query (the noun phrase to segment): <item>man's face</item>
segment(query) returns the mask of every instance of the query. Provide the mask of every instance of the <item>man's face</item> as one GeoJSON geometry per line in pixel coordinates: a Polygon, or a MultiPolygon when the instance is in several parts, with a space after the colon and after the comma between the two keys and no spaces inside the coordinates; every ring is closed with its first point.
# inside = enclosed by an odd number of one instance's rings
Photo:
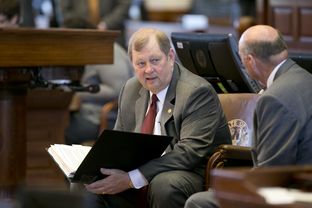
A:
{"type": "Polygon", "coordinates": [[[166,88],[169,84],[171,80],[173,71],[174,57],[174,52],[171,48],[168,55],[164,54],[160,49],[157,42],[154,37],[151,37],[149,41],[145,47],[140,51],[136,51],[132,49],[132,61],[136,76],[143,87],[152,92],[157,93],[166,88]]]}
{"type": "Polygon", "coordinates": [[[244,66],[248,74],[251,78],[255,80],[256,78],[255,74],[254,73],[253,67],[252,56],[251,58],[247,52],[246,53],[245,47],[242,41],[240,39],[239,44],[239,53],[242,63],[244,66]]]}
{"type": "Polygon", "coordinates": [[[254,57],[250,55],[245,53],[243,47],[241,46],[239,46],[239,54],[241,58],[243,64],[250,78],[254,80],[257,80],[262,87],[265,87],[265,83],[262,83],[260,77],[261,79],[261,74],[259,74],[260,71],[258,69],[256,64],[255,63],[256,61],[254,57]]]}
{"type": "Polygon", "coordinates": [[[253,79],[256,79],[253,76],[253,74],[252,65],[249,63],[248,56],[247,54],[241,52],[241,49],[239,53],[242,63],[244,66],[249,76],[253,79]]]}

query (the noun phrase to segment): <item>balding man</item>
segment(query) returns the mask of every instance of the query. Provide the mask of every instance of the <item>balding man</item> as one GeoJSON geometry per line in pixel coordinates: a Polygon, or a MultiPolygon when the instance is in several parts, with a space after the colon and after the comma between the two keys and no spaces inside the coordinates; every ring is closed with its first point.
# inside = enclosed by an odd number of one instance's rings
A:
{"type": "Polygon", "coordinates": [[[267,89],[263,94],[259,100],[255,111],[254,124],[253,160],[256,167],[280,165],[293,165],[312,164],[312,74],[303,69],[290,59],[288,59],[287,47],[280,33],[275,29],[270,26],[264,25],[259,25],[250,28],[243,34],[239,42],[239,53],[247,71],[251,78],[257,80],[267,89]]]}
{"type": "Polygon", "coordinates": [[[156,102],[157,111],[151,134],[169,135],[174,138],[164,155],[147,163],[128,173],[121,170],[111,169],[101,169],[102,174],[108,177],[85,186],[87,190],[95,194],[95,199],[101,207],[117,208],[136,207],[137,199],[135,195],[139,189],[148,185],[148,199],[150,207],[173,208],[182,208],[186,200],[193,193],[204,190],[205,168],[207,156],[211,155],[216,147],[222,144],[231,142],[229,129],[216,92],[206,80],[192,73],[175,62],[175,54],[169,39],[164,32],[154,29],[143,28],[134,33],[130,39],[128,51],[136,76],[127,81],[120,94],[118,105],[118,114],[115,129],[125,131],[140,132],[144,118],[151,102],[156,102]]]}
{"type": "MultiPolygon", "coordinates": [[[[299,165],[312,164],[312,75],[288,58],[288,53],[286,44],[281,35],[278,31],[270,26],[264,25],[256,25],[246,30],[242,35],[239,41],[239,53],[246,69],[251,78],[259,81],[264,88],[266,89],[258,101],[255,111],[254,118],[254,139],[252,151],[254,166],[257,167],[287,165],[299,165]]],[[[218,204],[213,195],[212,191],[208,192],[203,192],[192,195],[186,202],[185,208],[205,208],[218,207],[218,204]]]]}

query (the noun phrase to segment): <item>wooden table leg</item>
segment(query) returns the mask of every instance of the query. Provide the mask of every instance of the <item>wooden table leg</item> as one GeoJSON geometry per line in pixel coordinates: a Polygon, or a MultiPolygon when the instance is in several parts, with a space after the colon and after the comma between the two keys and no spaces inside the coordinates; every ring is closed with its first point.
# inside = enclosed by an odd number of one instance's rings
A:
{"type": "Polygon", "coordinates": [[[0,93],[0,156],[0,196],[5,197],[11,197],[18,185],[20,185],[24,183],[26,172],[26,130],[25,126],[26,114],[26,90],[19,89],[17,90],[1,90],[0,93]]]}
{"type": "Polygon", "coordinates": [[[0,199],[13,199],[16,189],[19,185],[23,185],[25,181],[26,169],[26,106],[27,84],[28,75],[27,75],[22,71],[13,69],[8,72],[0,71],[0,143],[0,199]],[[16,82],[11,82],[12,77],[18,78],[16,82]]]}

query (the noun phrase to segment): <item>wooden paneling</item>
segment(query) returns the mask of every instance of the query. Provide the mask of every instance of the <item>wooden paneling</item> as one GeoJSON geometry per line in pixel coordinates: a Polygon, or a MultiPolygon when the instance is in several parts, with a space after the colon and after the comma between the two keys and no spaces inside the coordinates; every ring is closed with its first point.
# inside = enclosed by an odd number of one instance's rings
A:
{"type": "Polygon", "coordinates": [[[308,6],[310,7],[303,8],[299,8],[298,17],[298,30],[300,41],[304,43],[305,42],[309,43],[310,45],[312,42],[312,20],[311,22],[312,16],[312,5],[308,6]]]}
{"type": "Polygon", "coordinates": [[[292,22],[294,13],[293,12],[291,8],[283,7],[271,7],[272,11],[269,16],[272,26],[273,25],[277,28],[283,33],[284,37],[287,41],[294,41],[293,35],[294,27],[295,26],[292,22]],[[286,21],[289,24],[285,24],[286,21]]]}
{"type": "Polygon", "coordinates": [[[312,16],[312,0],[295,0],[297,1],[289,0],[258,0],[257,5],[258,23],[263,24],[267,24],[272,26],[280,30],[288,44],[290,51],[311,51],[312,47],[312,29],[311,31],[312,24],[311,20],[312,16]]]}

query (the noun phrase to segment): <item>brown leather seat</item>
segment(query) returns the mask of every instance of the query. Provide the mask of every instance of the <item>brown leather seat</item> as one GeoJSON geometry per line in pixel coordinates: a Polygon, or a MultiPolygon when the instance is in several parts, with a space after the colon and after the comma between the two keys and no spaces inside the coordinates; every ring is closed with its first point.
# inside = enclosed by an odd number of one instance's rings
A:
{"type": "Polygon", "coordinates": [[[236,93],[234,94],[218,94],[219,98],[230,128],[232,140],[232,145],[221,145],[216,149],[214,154],[209,158],[206,168],[206,188],[208,189],[210,186],[210,173],[213,168],[219,168],[231,166],[253,166],[252,161],[250,148],[251,144],[253,129],[253,116],[254,110],[256,106],[257,101],[260,95],[255,93],[236,93]]]}

